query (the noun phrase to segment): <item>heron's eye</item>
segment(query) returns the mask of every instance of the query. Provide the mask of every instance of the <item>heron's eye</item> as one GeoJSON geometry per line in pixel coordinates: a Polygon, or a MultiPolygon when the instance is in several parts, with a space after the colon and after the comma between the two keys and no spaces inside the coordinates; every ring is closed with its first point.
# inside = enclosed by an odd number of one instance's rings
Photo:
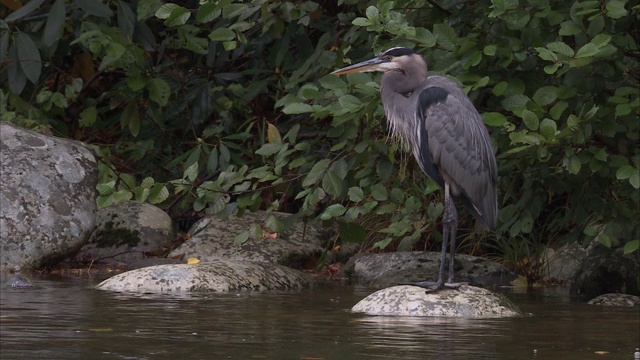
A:
{"type": "Polygon", "coordinates": [[[385,55],[384,58],[386,61],[392,61],[393,57],[390,55],[385,55]]]}

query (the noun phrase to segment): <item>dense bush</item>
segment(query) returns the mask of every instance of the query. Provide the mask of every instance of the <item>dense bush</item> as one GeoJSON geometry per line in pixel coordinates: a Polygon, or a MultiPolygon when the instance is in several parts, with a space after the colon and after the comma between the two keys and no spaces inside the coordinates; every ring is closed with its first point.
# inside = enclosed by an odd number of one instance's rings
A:
{"type": "MultiPolygon", "coordinates": [[[[639,131],[640,32],[637,27],[640,0],[550,2],[546,0],[329,1],[178,1],[170,3],[159,1],[32,0],[12,10],[3,7],[0,25],[1,97],[2,119],[92,143],[101,159],[100,206],[131,197],[159,204],[176,216],[192,217],[205,211],[222,215],[249,209],[281,210],[297,214],[290,219],[271,218],[267,226],[278,232],[296,217],[317,217],[336,227],[341,238],[383,248],[408,249],[440,237],[438,220],[443,208],[437,186],[425,178],[401,145],[389,139],[378,92],[379,74],[353,74],[343,78],[327,75],[332,69],[373,56],[386,48],[402,45],[423,53],[432,73],[455,77],[479,109],[493,137],[498,155],[500,202],[499,226],[492,242],[517,259],[533,244],[546,244],[565,234],[585,244],[596,236],[601,243],[638,254],[640,166],[639,131]]],[[[480,251],[478,245],[486,236],[467,215],[461,221],[468,251],[480,251]]],[[[256,227],[236,237],[239,243],[262,233],[256,227]]]]}

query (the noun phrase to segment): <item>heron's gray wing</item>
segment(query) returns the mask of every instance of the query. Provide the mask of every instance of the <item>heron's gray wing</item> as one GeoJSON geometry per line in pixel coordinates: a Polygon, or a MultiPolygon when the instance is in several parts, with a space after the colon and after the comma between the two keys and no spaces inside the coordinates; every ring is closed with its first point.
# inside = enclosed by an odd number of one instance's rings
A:
{"type": "Polygon", "coordinates": [[[450,83],[442,82],[436,86],[430,86],[421,91],[418,100],[418,122],[424,125],[418,127],[418,135],[420,146],[420,154],[414,153],[423,171],[433,178],[433,173],[436,169],[442,180],[449,183],[453,196],[463,202],[467,208],[481,224],[491,231],[495,228],[497,213],[497,194],[496,190],[497,166],[490,138],[482,119],[462,90],[454,83],[447,79],[450,83]]]}

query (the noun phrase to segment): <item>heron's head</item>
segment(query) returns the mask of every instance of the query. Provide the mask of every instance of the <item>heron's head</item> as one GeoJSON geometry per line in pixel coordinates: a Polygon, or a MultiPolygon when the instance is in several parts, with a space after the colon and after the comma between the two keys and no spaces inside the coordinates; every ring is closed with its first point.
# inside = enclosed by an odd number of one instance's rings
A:
{"type": "Polygon", "coordinates": [[[423,58],[412,49],[401,47],[394,47],[383,52],[374,58],[333,71],[331,74],[340,75],[356,72],[371,72],[378,71],[382,72],[395,71],[400,71],[404,73],[422,73],[426,76],[427,67],[423,58]]]}

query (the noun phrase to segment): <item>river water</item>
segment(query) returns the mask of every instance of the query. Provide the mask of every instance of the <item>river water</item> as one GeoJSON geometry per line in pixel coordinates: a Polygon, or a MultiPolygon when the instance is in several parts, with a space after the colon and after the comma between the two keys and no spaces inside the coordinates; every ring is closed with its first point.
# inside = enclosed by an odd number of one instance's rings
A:
{"type": "Polygon", "coordinates": [[[565,291],[551,290],[507,295],[524,311],[532,315],[510,319],[482,320],[438,318],[378,317],[351,313],[347,310],[373,290],[339,285],[298,292],[284,292],[177,295],[127,295],[94,290],[97,280],[57,277],[31,278],[35,288],[20,289],[4,286],[7,276],[2,276],[0,288],[0,359],[127,359],[293,359],[304,360],[337,359],[632,359],[635,348],[640,345],[640,308],[599,307],[587,305],[569,297],[565,291]]]}

